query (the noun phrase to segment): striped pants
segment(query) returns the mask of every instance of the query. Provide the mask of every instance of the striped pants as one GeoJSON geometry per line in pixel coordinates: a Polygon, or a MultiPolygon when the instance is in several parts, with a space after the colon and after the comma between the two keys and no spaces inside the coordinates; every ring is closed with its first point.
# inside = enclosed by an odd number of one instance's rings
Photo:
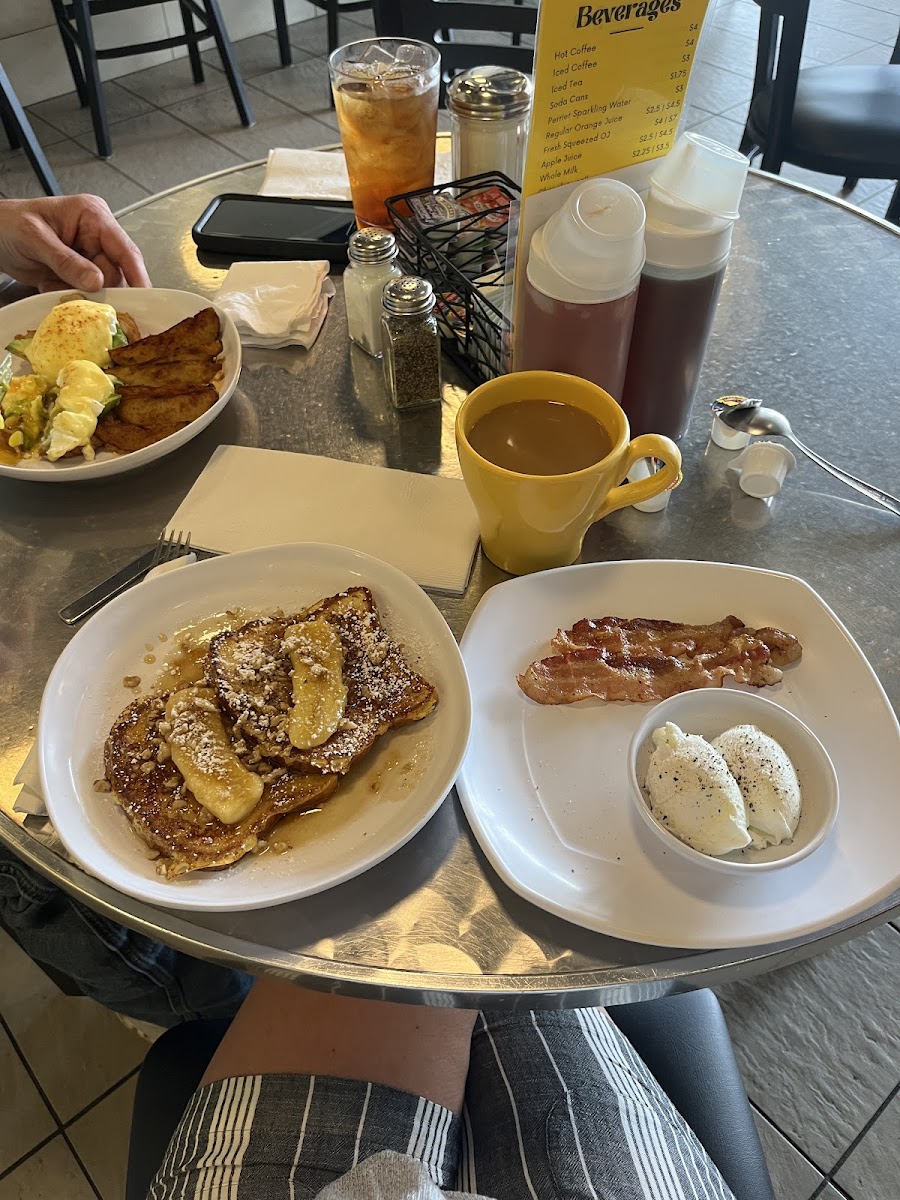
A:
{"type": "Polygon", "coordinates": [[[425,1099],[381,1085],[323,1077],[276,1075],[228,1079],[198,1090],[186,1111],[150,1193],[150,1200],[277,1200],[311,1200],[327,1187],[328,1197],[343,1200],[377,1196],[400,1200],[476,1194],[501,1200],[733,1200],[732,1194],[696,1139],[631,1046],[600,1009],[518,1014],[480,1014],[476,1024],[463,1113],[460,1117],[425,1099]],[[413,1160],[426,1186],[398,1188],[376,1173],[379,1159],[396,1169],[397,1154],[413,1160]]]}

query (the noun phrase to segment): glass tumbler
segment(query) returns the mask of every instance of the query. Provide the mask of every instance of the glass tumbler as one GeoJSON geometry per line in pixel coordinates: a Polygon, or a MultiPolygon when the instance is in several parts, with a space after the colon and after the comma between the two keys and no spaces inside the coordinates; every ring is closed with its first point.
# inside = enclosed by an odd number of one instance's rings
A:
{"type": "Polygon", "coordinates": [[[372,38],[339,47],[329,58],[331,82],[358,227],[371,226],[392,227],[384,202],[390,196],[433,186],[441,57],[434,45],[396,38],[372,38]]]}

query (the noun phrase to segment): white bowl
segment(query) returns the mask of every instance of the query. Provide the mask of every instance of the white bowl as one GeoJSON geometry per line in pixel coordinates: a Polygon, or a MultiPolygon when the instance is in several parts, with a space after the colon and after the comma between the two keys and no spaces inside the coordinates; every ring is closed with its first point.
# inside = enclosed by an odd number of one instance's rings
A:
{"type": "Polygon", "coordinates": [[[825,748],[812,731],[792,713],[755,692],[726,688],[707,688],[675,695],[653,707],[635,732],[628,750],[628,772],[637,814],[668,849],[703,868],[743,875],[786,867],[812,854],[824,841],[834,826],[838,809],[838,783],[835,769],[825,748]],[[693,849],[660,824],[651,812],[648,793],[643,785],[653,750],[652,733],[667,722],[676,724],[686,733],[699,734],[710,740],[737,724],[754,724],[783,747],[796,769],[803,803],[798,827],[792,841],[758,850],[751,847],[722,856],[712,856],[693,849]]]}

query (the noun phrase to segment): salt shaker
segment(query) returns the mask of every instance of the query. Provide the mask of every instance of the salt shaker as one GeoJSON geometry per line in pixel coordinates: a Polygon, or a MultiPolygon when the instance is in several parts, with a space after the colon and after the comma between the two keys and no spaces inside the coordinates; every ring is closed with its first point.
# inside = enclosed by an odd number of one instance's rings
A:
{"type": "Polygon", "coordinates": [[[386,383],[395,407],[402,410],[418,408],[441,403],[440,337],[434,312],[435,298],[431,284],[415,276],[403,275],[388,282],[384,288],[382,325],[384,355],[383,359],[386,383]]]}
{"type": "Polygon", "coordinates": [[[350,238],[348,248],[349,264],[344,274],[344,290],[350,339],[370,355],[378,357],[382,356],[382,294],[386,283],[402,274],[395,262],[398,252],[394,233],[375,227],[368,227],[355,231],[350,238]]]}
{"type": "Polygon", "coordinates": [[[451,120],[452,176],[459,179],[484,172],[499,170],[519,185],[522,180],[533,85],[528,76],[512,68],[485,66],[470,69],[454,77],[447,87],[447,105],[451,120]]]}

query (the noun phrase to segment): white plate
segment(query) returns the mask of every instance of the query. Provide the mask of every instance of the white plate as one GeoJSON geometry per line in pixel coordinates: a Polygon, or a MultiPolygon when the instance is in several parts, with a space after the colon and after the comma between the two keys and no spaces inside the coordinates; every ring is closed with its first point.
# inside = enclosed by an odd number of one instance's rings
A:
{"type": "MultiPolygon", "coordinates": [[[[0,463],[0,476],[54,482],[84,481],[134,470],[169,454],[194,438],[218,416],[233,395],[241,369],[241,347],[239,335],[230,317],[214,305],[222,323],[223,378],[217,382],[220,397],[208,410],[184,428],[145,448],[124,455],[101,449],[92,462],[76,455],[56,462],[28,460],[21,465],[0,463]]],[[[106,303],[133,316],[142,336],[160,333],[179,321],[211,305],[209,300],[196,294],[170,289],[109,288],[86,297],[99,303],[106,303]]],[[[0,309],[0,352],[18,334],[34,329],[63,296],[73,294],[70,290],[32,296],[0,309]]],[[[29,374],[28,363],[14,357],[14,374],[29,374]]]]}
{"type": "Polygon", "coordinates": [[[511,580],[490,590],[476,609],[461,644],[473,695],[473,739],[457,786],[480,847],[509,886],[539,906],[590,929],[637,942],[671,947],[712,948],[756,945],[807,935],[862,911],[900,886],[900,805],[896,801],[900,766],[900,729],[890,704],[867,660],[839,620],[808,585],[794,577],[750,568],[703,562],[637,561],[584,565],[511,580]],[[819,738],[835,763],[842,803],[833,833],[815,854],[780,871],[745,877],[703,872],[664,849],[632,809],[627,772],[628,744],[649,706],[586,700],[569,706],[543,706],[530,701],[517,686],[516,677],[531,661],[551,653],[548,639],[580,618],[611,614],[699,622],[718,620],[731,612],[752,625],[775,625],[797,634],[804,647],[803,659],[765,694],[803,720],[819,738]]]}
{"type": "Polygon", "coordinates": [[[304,544],[262,549],[215,558],[159,576],[118,597],[79,630],[60,657],[46,685],[40,712],[37,741],[42,784],[50,817],[67,850],[88,871],[126,893],[157,905],[196,910],[245,910],[268,906],[317,893],[358,875],[399,849],[428,821],[452,787],[468,741],[471,707],[465,670],[456,642],[436,606],[408,576],[376,559],[342,547],[304,544]],[[303,842],[282,855],[249,856],[221,871],[194,873],[169,882],[159,877],[111,796],[95,792],[92,782],[103,774],[103,746],[108,729],[130,698],[122,678],[135,673],[151,681],[160,664],[145,664],[146,644],[154,644],[160,661],[176,632],[230,608],[293,611],[353,585],[370,586],[388,631],[401,643],[413,666],[438,687],[440,701],[430,717],[388,733],[324,806],[321,816],[303,818],[303,842]]]}

